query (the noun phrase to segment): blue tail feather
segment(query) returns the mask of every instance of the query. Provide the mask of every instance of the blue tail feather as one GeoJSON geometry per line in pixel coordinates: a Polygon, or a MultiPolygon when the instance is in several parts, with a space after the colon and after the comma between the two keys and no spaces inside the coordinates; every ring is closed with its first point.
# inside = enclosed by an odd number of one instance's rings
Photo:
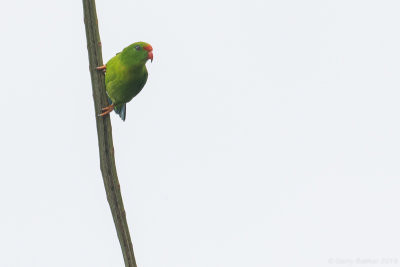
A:
{"type": "MultiPolygon", "coordinates": [[[[120,117],[123,121],[125,121],[126,115],[126,104],[124,104],[114,108],[114,110],[120,117]]],[[[108,97],[108,101],[110,105],[112,104],[112,100],[109,98],[108,97]]]]}
{"type": "Polygon", "coordinates": [[[126,115],[126,104],[123,104],[121,107],[117,108],[114,109],[114,110],[120,117],[123,121],[125,121],[126,115]]]}

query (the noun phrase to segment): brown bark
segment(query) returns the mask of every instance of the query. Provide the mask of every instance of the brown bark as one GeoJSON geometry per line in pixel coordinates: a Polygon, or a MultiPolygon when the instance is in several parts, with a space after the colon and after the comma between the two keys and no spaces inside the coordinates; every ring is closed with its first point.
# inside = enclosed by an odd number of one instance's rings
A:
{"type": "Polygon", "coordinates": [[[92,87],[96,118],[100,159],[100,166],[103,178],[107,198],[111,211],[122,251],[126,267],[137,267],[135,259],[125,212],[118,179],[117,174],[114,155],[111,121],[109,115],[102,117],[96,115],[101,113],[101,108],[108,106],[107,96],[106,96],[104,76],[103,72],[96,70],[96,67],[103,65],[101,46],[95,3],[95,0],[83,0],[84,19],[87,39],[87,46],[89,58],[89,68],[91,77],[92,87]]]}

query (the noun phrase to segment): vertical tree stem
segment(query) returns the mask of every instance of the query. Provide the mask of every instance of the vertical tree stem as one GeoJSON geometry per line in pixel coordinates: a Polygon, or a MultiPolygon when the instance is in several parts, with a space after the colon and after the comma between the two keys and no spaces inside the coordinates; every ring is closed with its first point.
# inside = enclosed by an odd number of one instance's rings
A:
{"type": "Polygon", "coordinates": [[[108,201],[112,214],[117,233],[123,254],[126,267],[137,267],[135,259],[124,208],[115,164],[111,122],[109,114],[103,117],[96,116],[100,113],[102,107],[108,106],[108,103],[105,88],[104,75],[101,71],[97,71],[95,67],[103,65],[101,46],[95,3],[95,0],[83,0],[84,19],[87,39],[87,46],[89,58],[89,66],[91,77],[93,96],[95,109],[100,159],[100,165],[108,201]]]}

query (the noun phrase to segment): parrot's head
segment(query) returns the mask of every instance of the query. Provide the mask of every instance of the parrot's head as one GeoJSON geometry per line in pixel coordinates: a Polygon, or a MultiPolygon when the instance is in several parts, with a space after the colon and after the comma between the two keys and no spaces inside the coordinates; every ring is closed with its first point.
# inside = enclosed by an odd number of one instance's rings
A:
{"type": "Polygon", "coordinates": [[[153,59],[153,49],[151,45],[145,42],[135,42],[127,47],[121,52],[125,54],[129,57],[129,61],[141,64],[145,64],[149,58],[150,59],[152,63],[153,59]]]}

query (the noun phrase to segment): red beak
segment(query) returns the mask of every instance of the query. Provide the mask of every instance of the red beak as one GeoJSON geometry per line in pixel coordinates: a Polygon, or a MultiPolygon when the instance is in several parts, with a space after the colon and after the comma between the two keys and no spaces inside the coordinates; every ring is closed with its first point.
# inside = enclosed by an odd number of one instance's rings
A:
{"type": "Polygon", "coordinates": [[[152,63],[153,59],[153,51],[152,53],[153,49],[152,47],[149,43],[148,45],[143,47],[147,52],[148,50],[148,59],[152,60],[151,61],[152,63]]]}

